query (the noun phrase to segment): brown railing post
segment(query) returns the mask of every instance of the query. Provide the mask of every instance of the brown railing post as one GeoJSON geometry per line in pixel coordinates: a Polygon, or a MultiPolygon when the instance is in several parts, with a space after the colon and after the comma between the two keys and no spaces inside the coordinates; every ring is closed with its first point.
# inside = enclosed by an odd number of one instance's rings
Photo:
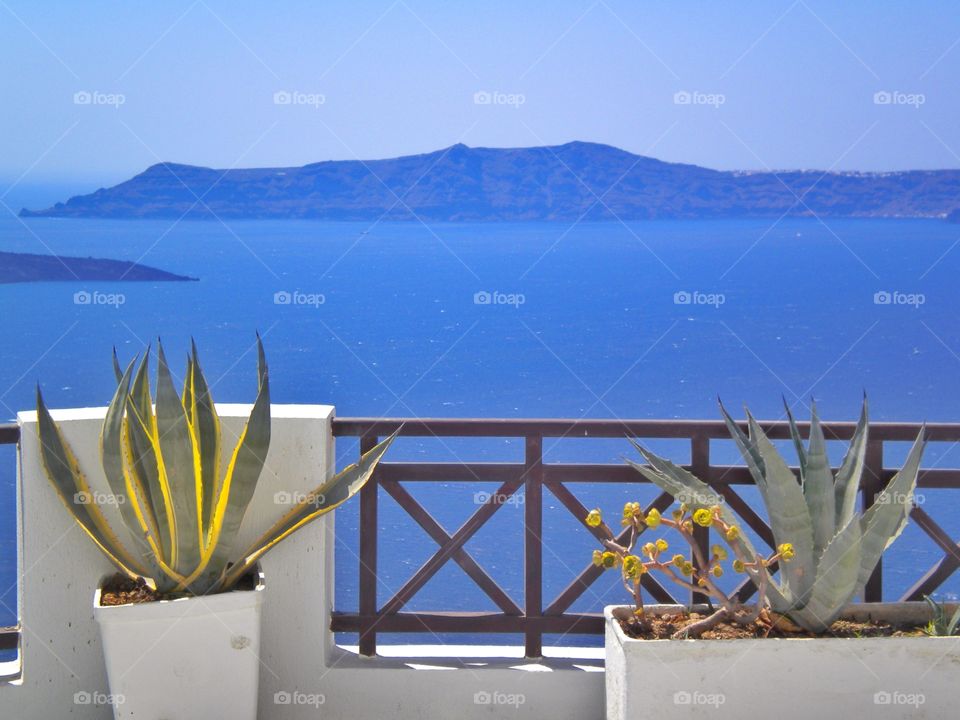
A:
{"type": "MultiPolygon", "coordinates": [[[[695,434],[691,439],[691,472],[703,481],[709,476],[710,452],[710,439],[704,434],[695,434]]],[[[710,554],[710,529],[694,524],[694,538],[703,557],[709,562],[710,554]]],[[[698,592],[691,592],[691,600],[692,604],[707,603],[709,598],[706,594],[698,592]]],[[[700,565],[694,558],[697,569],[701,571],[706,571],[700,565]]]]}
{"type": "MultiPolygon", "coordinates": [[[[359,609],[360,619],[359,654],[366,656],[376,656],[377,574],[378,504],[378,480],[376,471],[360,492],[359,553],[359,609]]],[[[365,453],[376,445],[378,437],[371,435],[363,435],[360,441],[360,453],[365,453]]]]}
{"type": "Polygon", "coordinates": [[[542,656],[542,488],[543,477],[542,456],[542,435],[526,436],[524,479],[525,542],[525,658],[538,658],[542,656]]]}
{"type": "MultiPolygon", "coordinates": [[[[862,496],[862,506],[864,510],[871,506],[882,487],[883,465],[883,440],[868,440],[865,456],[863,477],[861,490],[862,496]]],[[[882,571],[883,559],[882,555],[864,589],[864,602],[880,602],[882,598],[882,571]]]]}

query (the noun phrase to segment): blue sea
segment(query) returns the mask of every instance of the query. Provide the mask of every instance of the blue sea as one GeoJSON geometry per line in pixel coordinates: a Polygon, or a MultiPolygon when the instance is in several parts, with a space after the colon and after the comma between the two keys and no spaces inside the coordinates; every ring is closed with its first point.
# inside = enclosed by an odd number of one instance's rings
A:
{"type": "MultiPolygon", "coordinates": [[[[264,335],[274,403],[333,403],[339,416],[717,418],[716,396],[738,411],[745,402],[758,417],[781,417],[783,395],[803,418],[813,397],[825,419],[856,419],[863,390],[867,390],[874,420],[960,421],[960,245],[960,227],[933,220],[756,220],[490,224],[340,223],[305,221],[132,221],[20,219],[0,218],[0,250],[129,259],[200,279],[189,283],[44,283],[0,286],[4,334],[0,379],[0,415],[5,420],[32,406],[37,381],[52,407],[105,405],[113,392],[110,349],[129,359],[160,335],[172,360],[183,356],[194,336],[217,401],[250,402],[255,394],[254,332],[264,335]]],[[[466,547],[522,606],[522,498],[503,507],[466,547]]],[[[381,603],[417,569],[436,546],[390,499],[381,506],[381,603]]],[[[551,599],[583,568],[594,545],[565,509],[545,492],[545,598],[551,599]]],[[[11,447],[0,449],[0,625],[15,621],[15,455],[11,447]]],[[[524,446],[516,440],[426,442],[410,439],[394,446],[392,459],[521,460],[524,446]]],[[[942,556],[931,541],[910,526],[889,555],[884,589],[893,598],[942,556]]],[[[451,563],[423,589],[411,609],[493,609],[465,575],[451,563]]],[[[475,510],[474,495],[493,488],[418,484],[410,490],[451,533],[475,510]]],[[[338,511],[337,598],[342,610],[356,607],[357,506],[353,503],[338,511]]],[[[625,443],[566,440],[546,443],[548,461],[616,461],[630,450],[625,443]]],[[[626,498],[650,499],[648,488],[573,487],[585,504],[615,513],[626,498]]],[[[955,537],[960,536],[956,492],[925,492],[923,507],[955,537]]],[[[626,597],[611,578],[604,578],[573,609],[590,611],[626,597]]],[[[926,461],[956,467],[960,452],[931,445],[926,461]]],[[[354,460],[357,445],[343,440],[337,445],[340,465],[354,460]]],[[[714,443],[715,460],[735,462],[732,446],[714,443]]],[[[684,461],[687,450],[673,443],[652,444],[684,461]]],[[[960,592],[960,578],[953,578],[944,594],[960,592]]],[[[887,463],[903,458],[897,447],[887,463]]]]}

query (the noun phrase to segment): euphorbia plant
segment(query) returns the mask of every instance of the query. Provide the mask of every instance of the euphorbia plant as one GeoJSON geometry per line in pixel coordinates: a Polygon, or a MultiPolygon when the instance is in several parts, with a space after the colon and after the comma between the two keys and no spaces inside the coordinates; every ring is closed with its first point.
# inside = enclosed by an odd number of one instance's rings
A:
{"type": "Polygon", "coordinates": [[[598,509],[592,510],[585,519],[588,526],[601,528],[608,537],[603,541],[606,551],[594,550],[593,563],[599,567],[619,570],[624,587],[632,594],[635,607],[633,620],[643,628],[649,627],[649,619],[645,616],[641,585],[643,576],[652,571],[661,572],[673,582],[689,590],[705,594],[721,606],[715,613],[676,632],[675,637],[695,636],[723,620],[746,624],[756,621],[766,606],[767,568],[778,562],[789,562],[794,556],[793,546],[785,541],[768,557],[758,556],[749,545],[736,522],[721,505],[701,506],[691,512],[690,504],[684,502],[666,518],[655,508],[651,508],[645,515],[638,501],[624,504],[621,524],[631,529],[626,546],[617,543],[598,509]],[[732,568],[735,572],[747,574],[758,586],[758,602],[751,606],[744,605],[733,595],[720,588],[716,580],[724,575],[723,563],[729,559],[733,552],[732,568]],[[665,537],[649,541],[636,550],[641,534],[662,527],[672,528],[677,531],[689,547],[690,556],[680,553],[671,554],[665,537]],[[713,544],[708,555],[703,552],[694,534],[696,527],[713,529],[723,540],[723,544],[713,544]]]}
{"type": "Polygon", "coordinates": [[[224,467],[221,458],[221,422],[200,365],[195,344],[189,354],[182,393],[176,392],[162,346],[158,344],[158,374],[155,407],[149,384],[149,348],[134,375],[135,358],[123,372],[113,354],[118,386],[106,414],[101,435],[102,467],[130,542],[124,542],[107,520],[73,452],[46,407],[38,386],[37,394],[38,428],[42,463],[52,485],[81,528],[125,577],[148,579],[158,592],[199,595],[230,590],[251,568],[261,556],[293,532],[344,503],[364,486],[396,435],[389,437],[363,455],[358,464],[351,465],[307,494],[248,547],[238,552],[234,543],[258,482],[271,440],[269,377],[262,344],[258,335],[258,393],[253,408],[224,467]]]}

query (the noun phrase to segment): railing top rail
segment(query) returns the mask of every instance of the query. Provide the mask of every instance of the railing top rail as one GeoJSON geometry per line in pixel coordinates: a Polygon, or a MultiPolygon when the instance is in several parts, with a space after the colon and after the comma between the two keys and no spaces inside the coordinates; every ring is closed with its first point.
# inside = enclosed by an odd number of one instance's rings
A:
{"type": "MultiPolygon", "coordinates": [[[[389,434],[399,429],[402,436],[479,437],[521,437],[530,436],[582,438],[620,438],[630,436],[653,438],[687,438],[698,436],[714,439],[730,439],[725,425],[721,420],[591,419],[538,418],[513,419],[495,418],[402,418],[344,417],[333,420],[333,435],[340,437],[389,434]]],[[[926,428],[927,438],[932,441],[960,441],[960,423],[875,422],[870,423],[871,439],[889,441],[913,441],[922,426],[926,428]]],[[[854,422],[823,422],[822,426],[828,439],[846,440],[852,437],[855,427],[854,422]]],[[[773,439],[789,439],[789,424],[784,420],[760,422],[761,427],[773,439]]],[[[14,444],[19,441],[20,429],[15,423],[0,424],[0,444],[14,444]]],[[[809,422],[799,422],[798,426],[805,435],[809,428],[809,422]]],[[[746,424],[741,422],[740,427],[746,431],[746,424]]]]}
{"type": "Polygon", "coordinates": [[[20,429],[18,425],[14,423],[0,423],[0,445],[7,444],[15,444],[19,441],[20,435],[20,429]]]}
{"type": "MultiPolygon", "coordinates": [[[[373,435],[387,435],[399,429],[402,436],[425,437],[521,437],[532,436],[578,438],[614,438],[631,437],[684,439],[696,436],[712,439],[729,439],[729,433],[723,420],[653,419],[567,419],[409,418],[344,417],[333,420],[333,434],[338,437],[373,435]]],[[[885,441],[913,441],[923,425],[919,423],[888,422],[871,422],[870,439],[885,441]]],[[[932,423],[925,425],[927,438],[934,441],[960,441],[960,423],[932,423]]],[[[827,439],[847,440],[852,437],[856,426],[855,422],[823,422],[822,426],[827,439]]],[[[785,420],[759,422],[764,431],[773,439],[790,439],[789,423],[785,420]]],[[[809,422],[799,422],[798,427],[805,435],[809,428],[809,422]]],[[[738,424],[746,431],[746,423],[738,424]]]]}

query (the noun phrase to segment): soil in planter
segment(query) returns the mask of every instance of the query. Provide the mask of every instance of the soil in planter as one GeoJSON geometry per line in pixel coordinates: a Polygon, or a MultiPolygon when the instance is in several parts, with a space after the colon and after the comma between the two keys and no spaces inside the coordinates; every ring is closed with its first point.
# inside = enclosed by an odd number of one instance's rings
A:
{"type": "MultiPolygon", "coordinates": [[[[142,578],[132,579],[118,573],[106,580],[101,587],[100,606],[112,606],[169,600],[190,596],[184,593],[160,593],[148,586],[142,578]]],[[[256,573],[250,572],[242,577],[231,590],[255,590],[257,579],[256,573]]]]}
{"type": "MultiPolygon", "coordinates": [[[[802,630],[796,632],[788,631],[762,618],[747,625],[722,621],[700,635],[699,639],[793,638],[814,637],[827,637],[848,638],[924,636],[923,627],[912,625],[893,625],[885,622],[841,620],[836,621],[824,635],[814,635],[802,630]]],[[[640,622],[635,620],[620,620],[621,626],[627,636],[637,639],[670,639],[676,632],[708,616],[696,612],[686,613],[672,613],[647,617],[648,627],[644,628],[640,622]]]]}

